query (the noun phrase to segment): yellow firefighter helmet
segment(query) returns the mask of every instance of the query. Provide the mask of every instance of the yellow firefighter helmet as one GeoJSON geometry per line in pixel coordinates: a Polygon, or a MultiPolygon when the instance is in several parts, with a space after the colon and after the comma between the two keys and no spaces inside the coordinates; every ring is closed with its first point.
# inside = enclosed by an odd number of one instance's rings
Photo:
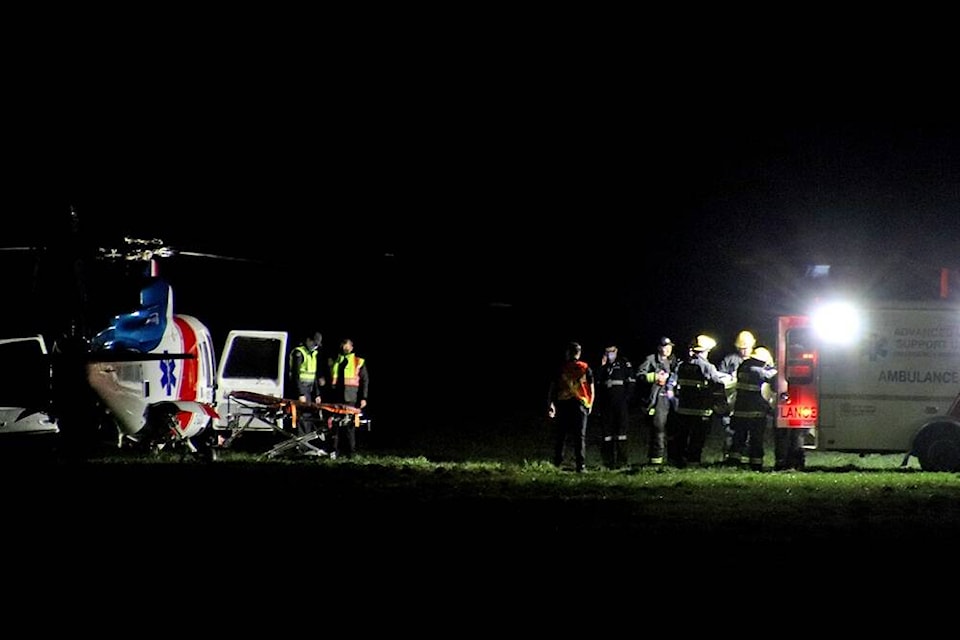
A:
{"type": "Polygon", "coordinates": [[[768,382],[763,382],[760,389],[761,396],[768,404],[775,408],[776,404],[776,395],[774,392],[773,386],[768,382]]]}
{"type": "Polygon", "coordinates": [[[774,360],[770,351],[765,347],[761,346],[756,348],[752,353],[752,357],[763,362],[768,365],[772,365],[774,360]]]}
{"type": "Polygon", "coordinates": [[[739,333],[736,340],[735,345],[736,348],[752,348],[756,345],[756,340],[753,334],[749,331],[744,330],[739,333]]]}
{"type": "Polygon", "coordinates": [[[690,347],[695,351],[708,351],[715,347],[717,343],[714,339],[709,336],[701,334],[697,336],[695,343],[690,347]]]}

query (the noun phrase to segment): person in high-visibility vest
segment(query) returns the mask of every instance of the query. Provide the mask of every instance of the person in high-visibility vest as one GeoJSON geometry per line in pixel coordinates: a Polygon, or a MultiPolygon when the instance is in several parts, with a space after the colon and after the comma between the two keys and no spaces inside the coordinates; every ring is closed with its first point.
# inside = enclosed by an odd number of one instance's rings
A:
{"type": "MultiPolygon", "coordinates": [[[[321,332],[311,332],[305,336],[304,340],[290,352],[288,373],[299,402],[321,404],[321,388],[325,386],[326,379],[319,367],[322,336],[321,332]]],[[[303,413],[298,416],[296,427],[303,434],[312,433],[315,429],[312,418],[303,413]]]]}
{"type": "Polygon", "coordinates": [[[586,470],[586,435],[588,420],[593,405],[595,390],[594,374],[591,368],[585,361],[581,360],[582,348],[578,342],[569,342],[565,352],[565,358],[550,384],[548,392],[548,406],[547,415],[555,422],[554,443],[554,465],[559,468],[563,464],[565,448],[568,444],[572,446],[576,472],[581,473],[586,470]]]}
{"type": "MultiPolygon", "coordinates": [[[[347,337],[340,342],[340,354],[329,362],[330,387],[334,402],[336,402],[363,410],[367,407],[369,384],[368,368],[365,359],[354,354],[354,342],[347,337]]],[[[356,421],[342,418],[334,420],[337,424],[333,437],[337,456],[350,457],[356,452],[356,421]]]]}

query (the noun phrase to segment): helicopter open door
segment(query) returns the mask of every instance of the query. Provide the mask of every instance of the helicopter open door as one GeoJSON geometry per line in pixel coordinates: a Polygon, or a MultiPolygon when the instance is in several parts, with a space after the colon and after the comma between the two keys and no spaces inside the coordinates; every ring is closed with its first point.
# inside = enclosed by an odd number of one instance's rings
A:
{"type": "Polygon", "coordinates": [[[275,427],[264,421],[264,416],[234,398],[234,392],[243,392],[282,399],[284,395],[288,333],[279,331],[243,330],[231,330],[227,336],[219,365],[217,379],[217,413],[219,417],[214,423],[215,429],[236,429],[242,420],[245,430],[272,431],[275,427]]]}
{"type": "Polygon", "coordinates": [[[52,435],[59,432],[58,422],[42,409],[47,406],[47,391],[50,381],[49,364],[46,358],[47,350],[44,338],[40,335],[0,339],[0,436],[12,438],[29,437],[40,435],[52,435]]]}

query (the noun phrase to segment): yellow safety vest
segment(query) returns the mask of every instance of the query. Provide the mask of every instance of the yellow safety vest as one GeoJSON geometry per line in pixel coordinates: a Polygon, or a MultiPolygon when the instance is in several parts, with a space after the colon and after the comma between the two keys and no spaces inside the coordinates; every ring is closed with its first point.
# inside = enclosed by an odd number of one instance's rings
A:
{"type": "Polygon", "coordinates": [[[360,378],[359,371],[366,361],[352,353],[347,355],[341,354],[331,366],[331,382],[333,386],[337,385],[339,378],[341,362],[347,361],[343,370],[343,382],[344,386],[353,387],[359,387],[360,383],[360,378]]]}
{"type": "Polygon", "coordinates": [[[317,364],[317,359],[318,351],[310,351],[303,345],[296,347],[295,351],[299,351],[303,356],[298,375],[300,383],[308,383],[312,384],[316,378],[317,364]]]}

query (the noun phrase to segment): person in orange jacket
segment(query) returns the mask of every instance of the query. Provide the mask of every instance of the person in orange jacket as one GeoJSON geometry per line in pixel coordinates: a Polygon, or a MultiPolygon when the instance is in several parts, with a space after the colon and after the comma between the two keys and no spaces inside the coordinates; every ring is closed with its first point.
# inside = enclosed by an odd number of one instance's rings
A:
{"type": "Polygon", "coordinates": [[[548,417],[554,420],[555,425],[554,448],[554,463],[558,468],[562,465],[567,444],[572,445],[576,470],[579,474],[585,471],[586,435],[588,420],[593,404],[595,388],[593,371],[585,361],[581,360],[582,348],[578,342],[570,342],[567,346],[564,359],[549,387],[548,396],[548,417]]]}

